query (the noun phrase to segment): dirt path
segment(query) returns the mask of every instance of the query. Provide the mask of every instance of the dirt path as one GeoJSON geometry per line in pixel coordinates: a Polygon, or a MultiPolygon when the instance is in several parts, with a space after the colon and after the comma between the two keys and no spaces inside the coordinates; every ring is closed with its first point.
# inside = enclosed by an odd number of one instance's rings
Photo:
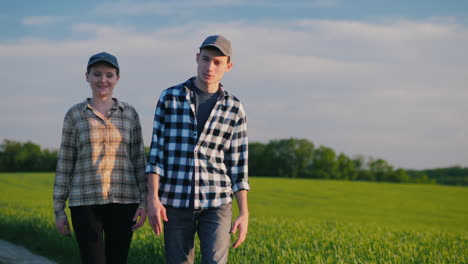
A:
{"type": "Polygon", "coordinates": [[[0,263],[11,264],[57,264],[41,256],[36,255],[27,249],[21,246],[2,240],[0,240],[0,263]]]}

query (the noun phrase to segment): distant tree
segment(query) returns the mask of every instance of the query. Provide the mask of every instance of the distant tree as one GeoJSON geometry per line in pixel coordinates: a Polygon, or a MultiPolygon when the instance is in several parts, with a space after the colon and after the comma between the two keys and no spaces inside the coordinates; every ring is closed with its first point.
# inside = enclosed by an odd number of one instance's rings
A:
{"type": "Polygon", "coordinates": [[[366,163],[366,160],[364,156],[362,155],[354,155],[352,159],[354,166],[358,171],[366,169],[365,167],[366,163]]]}
{"type": "Polygon", "coordinates": [[[41,164],[40,168],[42,169],[39,171],[55,171],[57,163],[58,156],[58,152],[59,151],[55,150],[44,149],[42,152],[40,164],[41,164]]]}
{"type": "Polygon", "coordinates": [[[18,165],[20,171],[24,170],[29,171],[41,171],[41,159],[42,154],[40,146],[29,141],[25,143],[24,143],[16,157],[16,161],[18,165]]]}
{"type": "Polygon", "coordinates": [[[0,171],[8,172],[29,171],[54,171],[57,161],[57,151],[53,151],[46,149],[42,151],[40,146],[29,141],[25,143],[9,140],[4,140],[2,144],[0,144],[0,171]]]}
{"type": "Polygon", "coordinates": [[[149,157],[150,147],[146,146],[144,148],[146,158],[147,157],[149,157]]]}
{"type": "Polygon", "coordinates": [[[285,177],[296,178],[304,174],[308,174],[307,169],[312,163],[312,159],[314,144],[308,141],[303,139],[288,138],[290,139],[272,140],[265,146],[264,157],[270,159],[268,163],[272,169],[272,175],[285,177]]]}
{"type": "Polygon", "coordinates": [[[368,166],[370,171],[374,176],[377,182],[378,181],[389,181],[393,172],[393,168],[392,166],[388,164],[388,162],[382,159],[377,159],[375,160],[371,158],[368,162],[368,166]]]}
{"type": "Polygon", "coordinates": [[[269,169],[270,164],[265,152],[266,146],[265,144],[258,142],[253,142],[249,143],[249,173],[250,175],[261,176],[272,176],[271,171],[271,169],[269,169]]]}
{"type": "Polygon", "coordinates": [[[306,139],[296,139],[294,143],[295,143],[295,148],[294,146],[295,151],[296,169],[298,177],[306,178],[310,178],[312,175],[312,168],[314,160],[314,144],[306,139]]]}
{"type": "Polygon", "coordinates": [[[411,181],[411,179],[407,172],[405,170],[401,169],[398,169],[394,171],[388,174],[388,175],[385,179],[385,181],[392,182],[396,182],[407,183],[411,181]]]}
{"type": "Polygon", "coordinates": [[[353,180],[357,179],[358,175],[358,172],[355,165],[355,162],[343,153],[340,153],[337,158],[337,170],[340,176],[339,178],[346,180],[353,180]]]}
{"type": "Polygon", "coordinates": [[[8,140],[6,138],[0,146],[0,158],[1,163],[0,168],[4,171],[14,171],[18,169],[17,156],[21,151],[22,144],[19,142],[8,140]]]}
{"type": "Polygon", "coordinates": [[[336,155],[333,149],[324,146],[320,146],[319,148],[314,150],[313,165],[312,164],[313,172],[313,177],[316,178],[337,179],[338,175],[337,164],[335,161],[335,157],[336,155]]]}
{"type": "Polygon", "coordinates": [[[367,169],[363,169],[363,170],[358,171],[357,180],[362,181],[376,181],[376,177],[375,176],[371,171],[367,169]]]}
{"type": "Polygon", "coordinates": [[[259,176],[290,177],[290,178],[303,177],[310,177],[311,173],[311,166],[313,161],[314,147],[313,143],[305,139],[288,138],[290,139],[272,140],[265,144],[257,142],[253,142],[249,144],[249,174],[259,176]]]}
{"type": "Polygon", "coordinates": [[[453,167],[440,168],[420,170],[407,170],[407,172],[411,177],[413,182],[422,183],[436,183],[450,185],[457,185],[468,186],[468,168],[464,168],[460,166],[451,166],[453,167]]]}

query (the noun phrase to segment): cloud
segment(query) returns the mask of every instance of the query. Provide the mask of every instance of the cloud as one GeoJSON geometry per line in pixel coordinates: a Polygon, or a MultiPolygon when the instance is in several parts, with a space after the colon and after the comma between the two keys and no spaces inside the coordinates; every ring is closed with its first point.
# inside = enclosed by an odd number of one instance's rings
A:
{"type": "Polygon", "coordinates": [[[152,2],[140,3],[136,3],[125,1],[121,1],[117,3],[106,3],[97,5],[94,11],[97,13],[107,13],[107,14],[111,13],[116,14],[131,14],[131,15],[152,13],[159,14],[168,14],[179,4],[171,3],[152,2]]]}
{"type": "Polygon", "coordinates": [[[49,16],[33,16],[31,17],[27,17],[22,19],[22,24],[28,26],[40,27],[58,23],[63,21],[64,19],[63,17],[49,16]]]}
{"type": "Polygon", "coordinates": [[[290,21],[230,21],[223,23],[198,22],[153,30],[91,23],[77,24],[71,28],[72,32],[89,34],[89,38],[81,40],[56,40],[24,38],[16,43],[0,43],[0,77],[4,82],[0,103],[12,116],[1,121],[2,137],[9,138],[31,136],[37,143],[57,147],[63,115],[70,106],[89,96],[89,86],[84,80],[84,67],[89,56],[100,51],[108,51],[117,55],[122,68],[122,77],[116,91],[118,97],[134,105],[140,113],[146,143],[149,142],[155,101],[163,89],[185,80],[195,73],[195,53],[204,37],[214,32],[221,32],[233,41],[234,55],[234,67],[222,83],[244,102],[249,116],[249,137],[254,141],[264,141],[275,138],[296,137],[308,138],[318,145],[326,145],[350,155],[361,154],[384,158],[395,166],[418,168],[468,164],[468,126],[463,115],[468,112],[466,83],[468,83],[468,60],[465,48],[468,44],[468,28],[451,21],[418,21],[400,20],[375,23],[367,22],[313,19],[290,21]],[[28,118],[35,127],[26,130],[17,123],[28,124],[28,118]],[[44,122],[42,126],[35,115],[24,113],[39,113],[44,122]],[[58,124],[49,132],[50,124],[58,124]],[[21,122],[14,122],[16,113],[21,122]],[[27,103],[23,103],[21,98],[28,98],[27,103]],[[37,130],[48,133],[30,133],[37,130]],[[52,101],[43,101],[50,96],[52,101]]]}
{"type": "Polygon", "coordinates": [[[252,7],[275,8],[329,8],[338,6],[338,2],[334,0],[298,1],[292,1],[276,3],[268,1],[226,0],[202,0],[197,2],[191,1],[163,2],[163,1],[140,2],[120,1],[116,3],[108,3],[100,4],[93,10],[98,13],[107,13],[135,15],[140,14],[152,14],[169,15],[173,13],[191,10],[194,8],[221,7],[237,6],[238,7],[252,7]]]}

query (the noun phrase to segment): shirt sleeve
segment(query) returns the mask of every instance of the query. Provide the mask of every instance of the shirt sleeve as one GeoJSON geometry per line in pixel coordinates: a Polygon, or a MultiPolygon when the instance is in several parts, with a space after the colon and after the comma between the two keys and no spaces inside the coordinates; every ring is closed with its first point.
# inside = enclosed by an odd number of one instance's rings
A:
{"type": "Polygon", "coordinates": [[[242,104],[239,110],[239,115],[240,117],[236,124],[234,128],[232,137],[231,141],[231,145],[227,153],[226,162],[228,173],[231,179],[233,193],[242,190],[251,190],[248,181],[248,146],[247,127],[247,123],[245,114],[242,104]]]}
{"type": "Polygon", "coordinates": [[[56,218],[65,217],[66,215],[64,210],[69,194],[71,181],[74,169],[77,154],[76,147],[75,133],[73,127],[73,121],[70,112],[68,112],[64,120],[62,134],[61,145],[59,153],[54,184],[53,196],[54,212],[56,218]]]}
{"type": "Polygon", "coordinates": [[[152,173],[157,174],[161,177],[164,177],[164,148],[165,140],[164,136],[165,130],[165,97],[163,93],[158,101],[156,108],[154,120],[153,127],[152,139],[149,156],[148,163],[146,167],[146,173],[152,173]]]}
{"type": "Polygon", "coordinates": [[[147,184],[147,176],[145,173],[145,159],[144,144],[141,125],[138,113],[133,108],[134,116],[132,130],[132,136],[130,146],[130,157],[135,170],[135,175],[138,185],[140,192],[140,207],[146,208],[147,184]]]}

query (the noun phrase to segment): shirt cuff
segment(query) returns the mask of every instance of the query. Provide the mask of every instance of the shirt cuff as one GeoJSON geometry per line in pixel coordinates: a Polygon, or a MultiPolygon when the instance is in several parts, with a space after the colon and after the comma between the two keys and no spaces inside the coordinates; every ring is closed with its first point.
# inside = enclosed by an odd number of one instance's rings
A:
{"type": "Polygon", "coordinates": [[[248,182],[242,181],[237,183],[236,183],[232,185],[232,189],[234,193],[239,191],[244,190],[248,191],[250,190],[250,186],[248,182]]]}
{"type": "Polygon", "coordinates": [[[55,214],[55,219],[66,218],[67,218],[66,214],[64,210],[60,211],[56,211],[54,212],[55,214]]]}
{"type": "Polygon", "coordinates": [[[164,172],[163,168],[155,165],[147,164],[145,172],[148,173],[152,173],[157,174],[162,177],[164,176],[164,172]]]}

